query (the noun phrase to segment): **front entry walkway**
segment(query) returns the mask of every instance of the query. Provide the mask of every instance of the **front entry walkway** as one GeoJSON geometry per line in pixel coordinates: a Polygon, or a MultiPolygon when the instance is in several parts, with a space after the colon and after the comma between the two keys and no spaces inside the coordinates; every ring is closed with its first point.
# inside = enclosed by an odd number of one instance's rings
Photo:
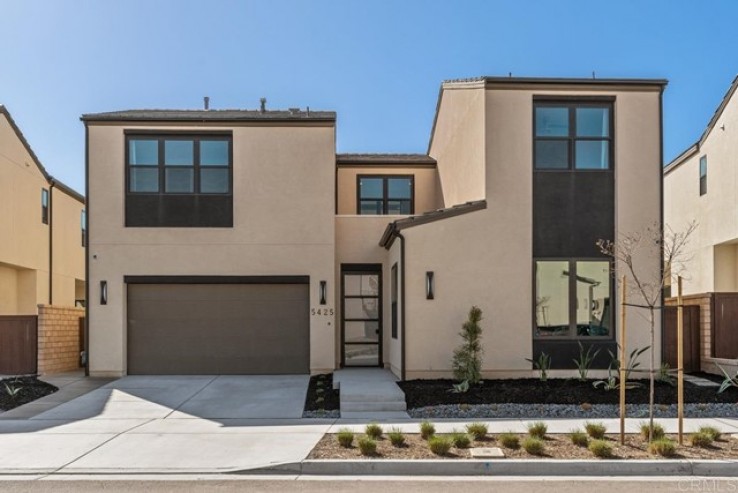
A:
{"type": "Polygon", "coordinates": [[[333,377],[333,383],[335,387],[340,389],[340,409],[342,418],[351,418],[381,421],[410,418],[406,411],[405,393],[396,385],[397,377],[388,370],[377,368],[348,368],[335,371],[333,377]]]}

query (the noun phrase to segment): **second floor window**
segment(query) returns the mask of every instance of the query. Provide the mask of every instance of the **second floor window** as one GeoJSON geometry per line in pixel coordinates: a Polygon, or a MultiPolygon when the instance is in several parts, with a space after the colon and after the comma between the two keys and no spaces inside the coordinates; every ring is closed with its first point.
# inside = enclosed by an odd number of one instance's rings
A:
{"type": "Polygon", "coordinates": [[[86,248],[87,244],[87,236],[86,211],[82,209],[80,218],[81,220],[81,246],[86,248]]]}
{"type": "Polygon", "coordinates": [[[49,189],[42,189],[41,199],[42,213],[42,224],[49,224],[49,189]]]}
{"type": "Polygon", "coordinates": [[[408,215],[414,213],[414,177],[397,175],[378,176],[373,175],[358,176],[357,213],[361,215],[408,215]]]}
{"type": "Polygon", "coordinates": [[[707,194],[707,155],[700,157],[699,164],[699,186],[700,196],[707,194]]]}
{"type": "Polygon", "coordinates": [[[584,102],[571,103],[539,101],[534,105],[534,167],[538,170],[607,170],[612,168],[611,160],[613,143],[612,132],[612,107],[610,103],[584,102]]]}
{"type": "Polygon", "coordinates": [[[128,193],[165,194],[229,194],[231,190],[231,138],[226,136],[152,136],[128,136],[127,154],[128,174],[128,193]]]}

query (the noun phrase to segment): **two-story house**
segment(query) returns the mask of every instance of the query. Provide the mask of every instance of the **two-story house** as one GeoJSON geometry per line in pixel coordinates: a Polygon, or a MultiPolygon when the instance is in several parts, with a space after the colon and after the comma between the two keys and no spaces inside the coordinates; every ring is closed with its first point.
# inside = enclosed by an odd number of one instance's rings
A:
{"type": "MultiPolygon", "coordinates": [[[[556,369],[571,371],[579,342],[614,349],[617,323],[616,266],[598,250],[595,242],[661,222],[661,99],[665,80],[548,79],[483,77],[442,83],[427,155],[335,154],[335,113],[298,110],[137,110],[83,115],[87,136],[90,371],[92,375],[181,374],[318,373],[351,366],[385,367],[405,379],[450,376],[452,349],[460,343],[459,330],[473,304],[484,310],[484,377],[530,374],[530,359],[546,351],[556,369]]],[[[629,347],[648,346],[648,324],[629,307],[629,347]]],[[[637,259],[646,266],[660,266],[659,257],[637,259]]],[[[609,362],[603,350],[595,366],[605,368],[609,362]]]]}

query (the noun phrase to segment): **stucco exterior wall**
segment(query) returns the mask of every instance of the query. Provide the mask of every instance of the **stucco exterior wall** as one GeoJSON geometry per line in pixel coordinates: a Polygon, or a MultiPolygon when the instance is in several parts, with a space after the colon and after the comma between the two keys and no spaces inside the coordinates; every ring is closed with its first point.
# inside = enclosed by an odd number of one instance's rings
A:
{"type": "MultiPolygon", "coordinates": [[[[123,279],[124,275],[310,275],[310,306],[319,307],[319,280],[329,280],[328,290],[336,291],[329,281],[335,279],[335,222],[334,217],[335,147],[333,126],[297,125],[219,126],[211,128],[233,131],[233,158],[234,228],[124,228],[124,127],[113,125],[89,125],[89,269],[91,290],[89,307],[90,345],[90,374],[95,375],[121,375],[126,373],[126,294],[123,279]],[[108,281],[108,305],[99,305],[99,284],[102,279],[108,281]]],[[[311,316],[310,339],[310,367],[313,372],[333,370],[335,358],[335,316],[311,316]]],[[[149,125],[141,128],[208,131],[202,127],[166,127],[149,125]]]]}
{"type": "Polygon", "coordinates": [[[77,283],[85,280],[85,249],[82,244],[81,231],[81,215],[86,206],[55,187],[52,191],[53,217],[53,295],[52,304],[60,306],[74,307],[77,296],[77,283]]]}

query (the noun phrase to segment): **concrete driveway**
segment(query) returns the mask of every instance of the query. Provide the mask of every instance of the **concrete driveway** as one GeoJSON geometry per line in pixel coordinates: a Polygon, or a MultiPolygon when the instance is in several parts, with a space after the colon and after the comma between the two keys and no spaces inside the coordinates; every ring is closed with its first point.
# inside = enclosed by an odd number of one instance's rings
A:
{"type": "Polygon", "coordinates": [[[122,378],[30,418],[0,420],[0,449],[9,452],[0,454],[0,474],[22,473],[26,474],[127,472],[132,473],[222,472],[263,467],[271,464],[303,460],[333,421],[317,422],[300,420],[310,377],[300,376],[135,376],[122,378]]]}

